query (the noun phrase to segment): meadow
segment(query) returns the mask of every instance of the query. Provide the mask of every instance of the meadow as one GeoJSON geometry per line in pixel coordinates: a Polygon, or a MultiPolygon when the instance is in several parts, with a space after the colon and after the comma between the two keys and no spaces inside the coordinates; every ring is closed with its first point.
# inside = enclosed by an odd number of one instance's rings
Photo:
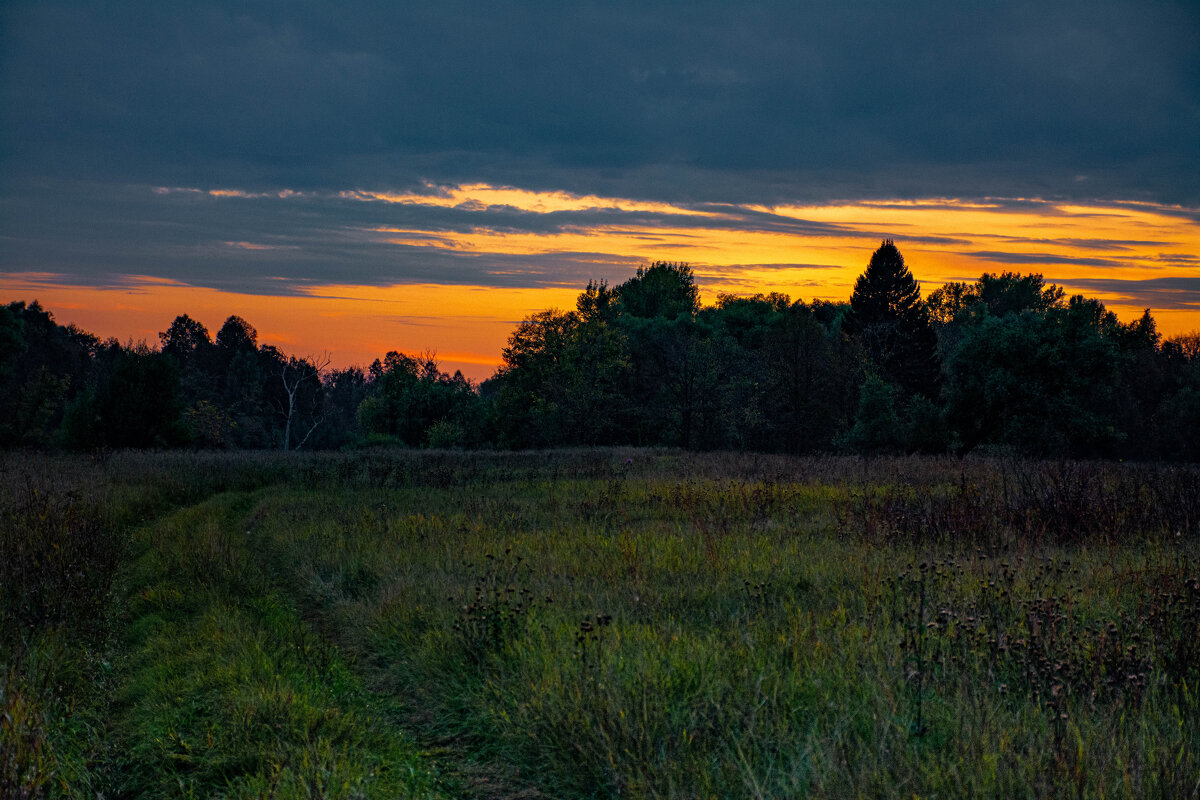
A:
{"type": "Polygon", "coordinates": [[[1195,466],[938,458],[789,457],[600,449],[524,453],[380,451],[311,455],[119,452],[87,456],[7,454],[0,461],[0,796],[7,798],[706,797],[1200,797],[1200,468],[1195,466]]]}

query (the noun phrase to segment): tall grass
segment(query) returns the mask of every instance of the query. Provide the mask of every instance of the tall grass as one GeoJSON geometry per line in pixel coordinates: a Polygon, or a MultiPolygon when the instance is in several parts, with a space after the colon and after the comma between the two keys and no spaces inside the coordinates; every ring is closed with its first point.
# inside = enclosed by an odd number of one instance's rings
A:
{"type": "Polygon", "coordinates": [[[1,760],[4,777],[28,795],[147,796],[426,796],[451,791],[479,796],[622,797],[1200,796],[1200,521],[1200,471],[1193,467],[939,459],[792,458],[629,450],[584,450],[553,453],[354,453],[302,457],[120,454],[94,461],[6,462],[11,531],[35,517],[24,475],[40,480],[59,530],[2,540],[22,553],[78,551],[93,529],[118,541],[118,560],[83,554],[88,590],[55,591],[54,575],[26,565],[22,582],[4,584],[6,614],[37,608],[22,625],[41,644],[5,658],[11,731],[21,724],[25,772],[1,760]],[[94,646],[67,630],[94,616],[94,646]]]}
{"type": "Polygon", "coordinates": [[[275,498],[259,518],[280,570],[321,609],[333,637],[378,665],[375,680],[397,687],[416,709],[415,726],[506,768],[510,780],[534,783],[550,796],[971,796],[1192,796],[1199,790],[1197,682],[1197,545],[1194,527],[1174,528],[1191,499],[1180,494],[1180,508],[1138,509],[1148,491],[1195,479],[1195,472],[1028,465],[1064,477],[1063,496],[1017,516],[1004,464],[913,461],[864,466],[831,459],[829,483],[810,464],[776,461],[769,480],[756,479],[734,458],[730,476],[720,476],[715,456],[624,471],[615,457],[605,472],[558,464],[558,475],[538,481],[521,476],[363,490],[337,497],[304,491],[275,498]],[[509,595],[534,598],[523,622],[481,654],[477,636],[464,635],[464,588],[494,581],[494,562],[505,553],[519,555],[526,570],[509,595]],[[1108,505],[1082,517],[1096,495],[1108,505]],[[918,527],[899,516],[919,514],[928,522],[918,527]],[[954,522],[972,526],[955,538],[954,522]]]}
{"type": "Polygon", "coordinates": [[[247,559],[252,545],[229,506],[246,490],[296,478],[301,460],[258,455],[118,453],[84,459],[9,453],[0,464],[0,670],[0,798],[132,796],[307,796],[356,797],[375,790],[390,796],[437,796],[432,777],[409,741],[392,725],[379,726],[377,709],[388,705],[370,702],[344,664],[247,559]],[[231,499],[175,514],[216,494],[231,499]]]}
{"type": "Polygon", "coordinates": [[[90,781],[86,762],[103,748],[101,716],[94,711],[100,702],[96,687],[104,681],[107,602],[121,556],[121,542],[98,518],[96,497],[79,491],[61,496],[29,472],[13,481],[0,501],[0,782],[6,797],[39,797],[76,787],[82,791],[90,781]]]}

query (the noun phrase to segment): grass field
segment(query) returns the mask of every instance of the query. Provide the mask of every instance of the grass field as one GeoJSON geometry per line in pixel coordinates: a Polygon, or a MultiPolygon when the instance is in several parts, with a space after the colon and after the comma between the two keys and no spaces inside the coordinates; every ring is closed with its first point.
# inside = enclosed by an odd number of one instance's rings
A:
{"type": "Polygon", "coordinates": [[[103,458],[5,456],[0,549],[0,782],[7,797],[1131,797],[1200,798],[1200,468],[940,459],[810,458],[603,450],[544,453],[371,453],[295,456],[117,454],[103,458]]]}

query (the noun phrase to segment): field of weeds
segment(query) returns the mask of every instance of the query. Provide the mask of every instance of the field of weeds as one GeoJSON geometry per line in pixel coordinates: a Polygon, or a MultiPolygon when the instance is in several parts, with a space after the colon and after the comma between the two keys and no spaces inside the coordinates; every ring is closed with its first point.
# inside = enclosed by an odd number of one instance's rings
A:
{"type": "Polygon", "coordinates": [[[0,782],[4,797],[1200,797],[1200,467],[937,459],[790,458],[629,450],[588,450],[545,453],[368,453],[295,456],[119,454],[98,458],[9,455],[0,464],[0,782]]]}

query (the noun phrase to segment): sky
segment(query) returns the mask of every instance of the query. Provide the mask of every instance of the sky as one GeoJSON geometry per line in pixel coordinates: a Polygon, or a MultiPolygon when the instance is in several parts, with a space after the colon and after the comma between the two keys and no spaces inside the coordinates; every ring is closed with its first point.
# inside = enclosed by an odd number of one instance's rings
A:
{"type": "Polygon", "coordinates": [[[230,313],[248,319],[264,341],[299,355],[327,354],[335,365],[366,364],[389,350],[436,353],[443,367],[482,380],[494,371],[507,336],[523,317],[550,307],[568,309],[590,278],[620,283],[641,266],[660,260],[689,262],[707,303],[722,293],[786,292],[794,298],[844,300],[882,238],[893,238],[926,293],[943,283],[1001,271],[1037,272],[1068,290],[1101,298],[1125,320],[1149,307],[1166,335],[1200,329],[1200,3],[1133,0],[1070,2],[535,2],[26,2],[0,2],[0,300],[39,300],[58,319],[106,337],[154,342],[175,316],[186,313],[216,331],[230,313]]]}

